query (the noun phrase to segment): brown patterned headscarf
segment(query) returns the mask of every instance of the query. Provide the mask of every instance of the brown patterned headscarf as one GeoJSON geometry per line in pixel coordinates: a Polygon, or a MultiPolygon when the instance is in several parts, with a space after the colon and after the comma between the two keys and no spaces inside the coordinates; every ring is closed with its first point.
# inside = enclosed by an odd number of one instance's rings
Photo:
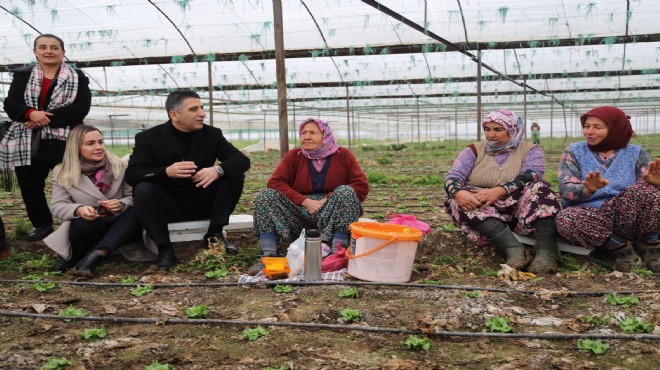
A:
{"type": "Polygon", "coordinates": [[[590,150],[596,152],[601,152],[625,147],[629,142],[631,137],[635,135],[630,122],[630,116],[627,116],[621,109],[611,106],[602,106],[593,109],[582,115],[580,119],[583,128],[584,127],[587,117],[591,116],[599,118],[607,124],[609,131],[607,137],[597,145],[588,145],[590,150]]]}

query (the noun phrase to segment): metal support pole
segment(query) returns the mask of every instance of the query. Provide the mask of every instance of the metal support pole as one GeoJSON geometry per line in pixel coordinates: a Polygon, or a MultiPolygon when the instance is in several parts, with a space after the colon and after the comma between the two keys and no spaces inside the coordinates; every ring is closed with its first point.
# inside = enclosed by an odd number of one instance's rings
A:
{"type": "Polygon", "coordinates": [[[481,130],[482,114],[481,89],[481,66],[482,68],[481,61],[481,51],[477,49],[477,63],[478,61],[477,70],[477,141],[482,141],[481,136],[482,128],[481,130]]]}
{"type": "Polygon", "coordinates": [[[554,116],[554,99],[551,99],[550,114],[550,146],[551,150],[553,146],[553,136],[554,116]]]}
{"type": "Polygon", "coordinates": [[[420,123],[419,101],[419,97],[416,97],[417,118],[417,142],[419,143],[421,142],[420,123]]]}
{"type": "Polygon", "coordinates": [[[349,85],[345,86],[346,94],[346,115],[347,125],[348,145],[349,149],[352,149],[351,133],[350,112],[350,102],[348,86],[349,85]]]}
{"type": "Polygon", "coordinates": [[[522,80],[524,81],[523,86],[524,84],[524,94],[523,111],[524,123],[523,121],[524,129],[524,136],[525,142],[527,139],[527,90],[526,77],[522,80]]]}
{"type": "Polygon", "coordinates": [[[214,122],[213,101],[213,94],[212,71],[212,64],[209,60],[207,63],[208,67],[207,69],[208,83],[209,98],[208,103],[209,118],[209,122],[210,126],[214,126],[214,122]]]}

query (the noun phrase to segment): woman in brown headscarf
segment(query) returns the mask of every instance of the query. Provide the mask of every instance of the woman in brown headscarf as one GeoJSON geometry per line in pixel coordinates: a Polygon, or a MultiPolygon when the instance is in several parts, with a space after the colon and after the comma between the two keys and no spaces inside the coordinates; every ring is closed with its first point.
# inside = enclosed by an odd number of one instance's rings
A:
{"type": "Polygon", "coordinates": [[[640,254],[648,269],[660,273],[660,246],[658,240],[658,232],[660,225],[660,158],[651,161],[650,156],[638,145],[628,144],[634,134],[628,117],[619,107],[603,106],[591,110],[580,117],[586,141],[570,144],[562,154],[559,170],[559,188],[564,208],[557,216],[556,221],[559,234],[570,242],[591,250],[601,248],[611,252],[615,259],[616,270],[627,272],[639,264],[640,254]]]}

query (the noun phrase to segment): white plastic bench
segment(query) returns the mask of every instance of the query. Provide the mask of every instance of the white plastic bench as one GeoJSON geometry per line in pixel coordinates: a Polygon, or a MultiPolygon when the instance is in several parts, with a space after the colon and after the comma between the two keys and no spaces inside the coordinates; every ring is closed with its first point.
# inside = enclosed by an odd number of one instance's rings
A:
{"type": "MultiPolygon", "coordinates": [[[[200,220],[196,221],[188,221],[168,224],[170,239],[173,242],[182,242],[187,241],[202,240],[203,236],[207,232],[210,221],[208,220],[200,220]]],[[[222,229],[226,231],[228,230],[253,229],[253,215],[248,215],[240,214],[230,216],[229,224],[222,229]]]]}
{"type": "MultiPolygon", "coordinates": [[[[188,221],[168,224],[169,233],[171,242],[179,242],[201,240],[208,229],[210,220],[199,220],[197,221],[188,221]]],[[[230,215],[229,225],[225,226],[223,230],[232,230],[253,229],[253,215],[239,214],[239,215],[230,215]]],[[[376,222],[376,220],[365,218],[360,218],[359,222],[376,222]]]]}
{"type": "MultiPolygon", "coordinates": [[[[592,252],[585,248],[578,246],[572,245],[567,242],[562,238],[558,238],[558,249],[563,252],[566,252],[579,255],[588,255],[592,252]]],[[[535,243],[535,238],[525,235],[521,235],[514,233],[515,236],[521,243],[533,246],[535,243]]]]}

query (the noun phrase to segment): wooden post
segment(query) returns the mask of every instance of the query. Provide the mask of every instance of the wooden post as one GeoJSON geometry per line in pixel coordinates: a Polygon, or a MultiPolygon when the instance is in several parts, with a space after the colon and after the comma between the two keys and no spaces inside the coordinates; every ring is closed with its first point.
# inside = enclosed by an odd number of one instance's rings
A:
{"type": "Polygon", "coordinates": [[[273,0],[274,28],[276,71],[279,120],[280,150],[281,159],[287,154],[289,145],[288,142],[288,119],[287,110],[286,87],[286,78],[285,59],[283,29],[282,4],[281,0],[273,0]]]}

